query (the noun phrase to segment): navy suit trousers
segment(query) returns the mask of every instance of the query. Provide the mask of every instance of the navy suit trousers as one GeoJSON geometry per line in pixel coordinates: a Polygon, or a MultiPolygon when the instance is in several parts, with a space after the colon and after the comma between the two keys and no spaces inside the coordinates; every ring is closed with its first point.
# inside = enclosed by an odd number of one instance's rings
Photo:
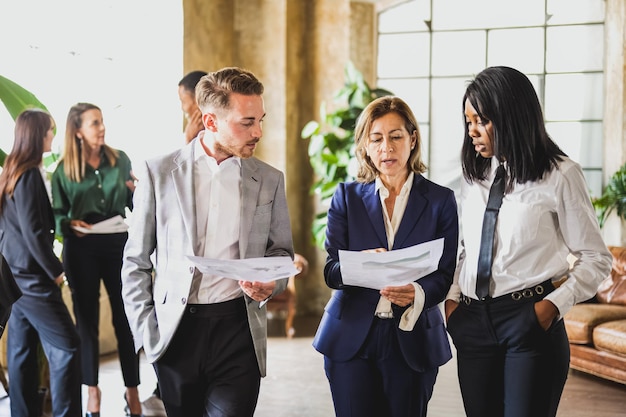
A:
{"type": "Polygon", "coordinates": [[[79,351],[79,339],[69,312],[62,299],[60,290],[49,278],[43,278],[50,289],[46,294],[35,296],[30,293],[23,295],[13,306],[8,327],[7,353],[10,387],[10,399],[11,417],[26,417],[40,415],[42,405],[38,395],[39,382],[38,351],[38,344],[40,340],[49,365],[52,412],[55,417],[78,417],[82,415],[79,351]]]}

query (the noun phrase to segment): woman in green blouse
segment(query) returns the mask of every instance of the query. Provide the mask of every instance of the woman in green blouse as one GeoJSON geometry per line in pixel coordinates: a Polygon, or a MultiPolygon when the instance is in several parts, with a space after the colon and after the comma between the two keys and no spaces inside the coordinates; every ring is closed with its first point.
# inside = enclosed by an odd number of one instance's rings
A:
{"type": "Polygon", "coordinates": [[[121,270],[123,249],[127,238],[127,232],[109,233],[88,233],[93,224],[119,215],[124,217],[126,208],[132,209],[132,194],[134,190],[134,181],[129,158],[124,152],[112,148],[105,144],[105,128],[101,111],[97,106],[87,103],[78,103],[71,108],[68,115],[63,156],[52,178],[53,206],[57,229],[63,235],[63,263],[71,290],[77,329],[81,339],[82,383],[88,386],[87,417],[100,417],[101,392],[98,386],[99,349],[98,335],[100,279],[108,292],[113,324],[118,344],[118,352],[126,390],[124,396],[130,416],[141,416],[141,408],[137,387],[139,383],[139,363],[121,298],[121,270]]]}

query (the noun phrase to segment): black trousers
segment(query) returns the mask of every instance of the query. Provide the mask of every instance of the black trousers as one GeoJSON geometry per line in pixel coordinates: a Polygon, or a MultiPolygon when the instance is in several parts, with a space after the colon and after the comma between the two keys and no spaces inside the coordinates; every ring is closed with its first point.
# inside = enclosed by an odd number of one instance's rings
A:
{"type": "Polygon", "coordinates": [[[64,238],[63,261],[66,274],[72,293],[72,299],[77,328],[81,342],[82,383],[91,386],[98,385],[99,353],[100,281],[102,280],[108,294],[111,308],[113,326],[117,341],[118,353],[125,387],[135,387],[139,385],[139,357],[135,352],[133,338],[130,330],[121,295],[121,271],[123,251],[127,236],[126,232],[117,234],[89,235],[83,237],[69,236],[64,238]]]}
{"type": "Polygon", "coordinates": [[[154,365],[157,376],[162,398],[168,417],[252,417],[257,403],[260,384],[260,374],[248,323],[246,309],[243,298],[222,303],[203,305],[189,305],[165,354],[154,365]]]}
{"type": "Polygon", "coordinates": [[[32,291],[22,296],[13,306],[8,328],[7,355],[10,385],[10,400],[11,416],[16,417],[38,416],[41,412],[41,401],[38,395],[39,382],[38,345],[39,340],[48,361],[50,375],[50,391],[52,403],[52,412],[55,417],[78,417],[82,415],[79,355],[79,338],[68,310],[62,299],[60,290],[48,277],[42,277],[42,287],[49,287],[45,294],[35,296],[32,291]]]}
{"type": "Polygon", "coordinates": [[[458,308],[449,316],[448,329],[457,350],[458,374],[465,410],[468,417],[555,417],[569,368],[569,346],[563,320],[556,321],[546,332],[539,324],[534,309],[534,304],[545,296],[554,287],[544,293],[515,299],[509,295],[482,302],[474,300],[461,301],[458,308]]]}

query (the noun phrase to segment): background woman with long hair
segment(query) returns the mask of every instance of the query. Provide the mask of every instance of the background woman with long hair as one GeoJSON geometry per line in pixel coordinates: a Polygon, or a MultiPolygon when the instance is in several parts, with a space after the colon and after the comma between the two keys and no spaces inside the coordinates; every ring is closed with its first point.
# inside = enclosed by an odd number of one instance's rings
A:
{"type": "Polygon", "coordinates": [[[23,295],[13,306],[8,327],[7,355],[10,385],[10,408],[12,417],[27,417],[41,414],[41,402],[38,397],[39,379],[38,358],[39,339],[49,363],[52,406],[53,415],[78,417],[82,414],[79,361],[78,357],[79,341],[71,316],[62,298],[61,287],[65,277],[62,264],[53,251],[54,231],[54,218],[43,175],[42,157],[44,152],[49,152],[54,135],[54,122],[49,114],[41,110],[32,109],[23,112],[16,118],[15,139],[11,153],[7,156],[0,178],[0,251],[7,261],[23,295]]]}
{"type": "Polygon", "coordinates": [[[112,148],[105,144],[105,129],[101,109],[90,103],[78,103],[70,109],[67,119],[64,153],[52,179],[53,206],[58,230],[64,238],[63,261],[71,290],[77,327],[81,340],[81,355],[83,383],[88,386],[87,417],[99,417],[102,391],[98,388],[99,344],[98,336],[100,283],[101,279],[108,293],[121,367],[126,390],[124,395],[127,405],[127,412],[132,416],[141,416],[141,406],[138,395],[139,365],[121,296],[121,270],[123,249],[127,238],[127,232],[99,234],[79,232],[76,227],[88,229],[94,224],[118,215],[124,217],[126,208],[132,208],[132,196],[134,185],[130,160],[124,152],[112,148]]]}

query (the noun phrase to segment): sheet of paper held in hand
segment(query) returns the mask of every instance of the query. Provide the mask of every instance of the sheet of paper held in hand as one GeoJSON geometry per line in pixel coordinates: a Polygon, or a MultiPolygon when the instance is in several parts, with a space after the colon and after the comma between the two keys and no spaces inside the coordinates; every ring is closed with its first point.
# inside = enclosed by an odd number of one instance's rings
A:
{"type": "Polygon", "coordinates": [[[195,256],[187,256],[202,273],[216,275],[238,280],[264,282],[268,282],[295,275],[300,272],[294,265],[290,256],[265,257],[229,260],[219,259],[213,259],[195,256]]]}
{"type": "Polygon", "coordinates": [[[402,286],[421,278],[437,270],[443,252],[444,238],[431,241],[401,249],[377,253],[369,253],[358,251],[351,251],[339,250],[339,259],[343,282],[346,285],[357,286],[379,290],[387,286],[402,286]]]}
{"type": "Polygon", "coordinates": [[[86,234],[103,234],[122,233],[128,231],[128,226],[125,222],[123,217],[119,215],[113,217],[91,225],[91,228],[86,228],[78,226],[71,226],[73,229],[86,234]]]}

